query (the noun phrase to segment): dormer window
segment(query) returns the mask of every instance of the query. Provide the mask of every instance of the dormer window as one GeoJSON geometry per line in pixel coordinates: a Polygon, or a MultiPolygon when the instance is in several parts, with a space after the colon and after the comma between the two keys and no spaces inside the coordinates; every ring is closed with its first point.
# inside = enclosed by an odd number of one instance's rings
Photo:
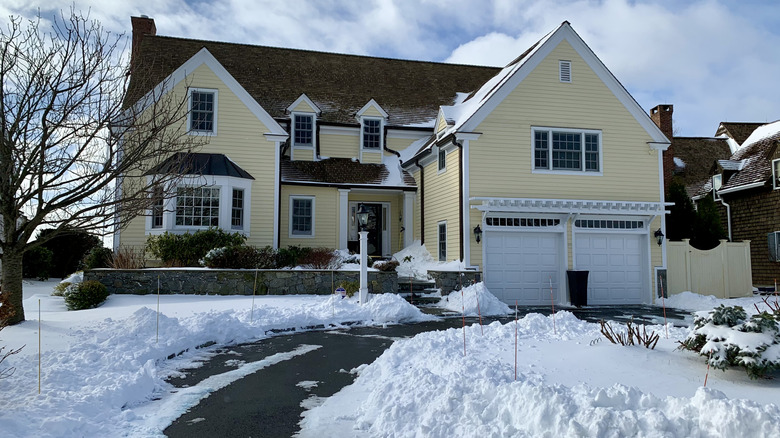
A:
{"type": "Polygon", "coordinates": [[[374,150],[379,151],[382,147],[382,119],[376,118],[369,118],[365,117],[361,119],[362,131],[362,148],[366,150],[374,150]]]}
{"type": "Polygon", "coordinates": [[[313,147],[314,129],[314,115],[310,114],[293,114],[293,123],[294,127],[293,132],[293,146],[300,147],[313,147]]]}
{"type": "Polygon", "coordinates": [[[780,189],[780,159],[776,159],[772,161],[773,179],[773,188],[776,189],[780,189]]]}
{"type": "Polygon", "coordinates": [[[721,174],[717,174],[719,175],[713,175],[712,179],[713,193],[715,201],[720,200],[720,196],[718,192],[722,186],[722,179],[723,175],[721,174]]]}

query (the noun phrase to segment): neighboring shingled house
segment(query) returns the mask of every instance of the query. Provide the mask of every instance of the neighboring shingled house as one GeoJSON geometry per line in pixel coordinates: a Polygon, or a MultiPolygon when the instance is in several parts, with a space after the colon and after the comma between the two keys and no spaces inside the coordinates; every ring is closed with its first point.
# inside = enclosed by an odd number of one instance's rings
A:
{"type": "Polygon", "coordinates": [[[742,139],[736,150],[728,159],[721,159],[716,162],[710,177],[706,177],[697,184],[693,199],[698,200],[705,196],[713,196],[720,204],[727,223],[729,238],[733,241],[751,240],[752,279],[756,285],[771,286],[780,276],[780,263],[769,259],[771,252],[768,245],[768,234],[780,231],[780,152],[780,121],[766,124],[748,123],[722,123],[718,130],[719,134],[727,134],[735,143],[742,139]],[[745,138],[748,130],[750,134],[745,138]]]}
{"type": "Polygon", "coordinates": [[[653,302],[658,268],[665,268],[665,246],[658,246],[653,235],[665,225],[662,155],[670,141],[567,22],[563,23],[502,69],[337,54],[157,36],[153,20],[134,16],[130,105],[163,81],[191,102],[186,130],[209,141],[180,167],[187,176],[156,207],[118,233],[115,245],[143,246],[147,236],[167,231],[179,233],[215,226],[244,233],[250,245],[284,247],[292,245],[352,249],[357,239],[356,210],[361,203],[369,209],[369,254],[389,255],[419,239],[440,260],[461,259],[467,266],[482,270],[488,289],[505,302],[532,305],[567,303],[566,270],[589,270],[588,304],[633,304],[653,302]]]}

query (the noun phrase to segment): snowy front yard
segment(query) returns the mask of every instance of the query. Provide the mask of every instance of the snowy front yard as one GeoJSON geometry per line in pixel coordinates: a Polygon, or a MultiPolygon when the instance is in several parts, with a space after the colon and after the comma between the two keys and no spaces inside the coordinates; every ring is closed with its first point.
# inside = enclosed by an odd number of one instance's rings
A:
{"type": "MultiPolygon", "coordinates": [[[[302,436],[780,436],[780,385],[777,380],[750,380],[742,369],[710,370],[707,388],[702,388],[706,371],[704,359],[690,352],[676,351],[676,341],[685,338],[689,329],[669,327],[669,339],[665,339],[663,326],[651,327],[662,336],[655,350],[612,345],[601,336],[598,325],[579,320],[565,310],[550,318],[533,313],[516,322],[467,325],[465,333],[458,329],[425,333],[408,340],[397,341],[376,362],[359,368],[356,382],[304,414],[302,436]],[[517,376],[515,380],[515,332],[518,340],[517,376]]],[[[328,296],[266,296],[253,298],[232,296],[161,296],[158,329],[157,296],[112,296],[98,309],[67,312],[62,298],[49,296],[54,282],[25,283],[26,323],[0,331],[0,345],[26,348],[1,364],[18,368],[11,378],[0,380],[0,430],[3,437],[156,436],[178,416],[213,391],[255,371],[320,347],[291,345],[291,351],[242,365],[205,385],[176,392],[163,379],[207,356],[213,348],[194,348],[212,342],[222,345],[253,341],[272,335],[268,330],[344,323],[379,324],[420,321],[431,318],[393,295],[377,296],[365,306],[328,296]],[[38,395],[38,306],[41,302],[41,391],[38,395]]],[[[483,314],[507,311],[480,284],[467,292],[464,304],[454,299],[447,307],[473,312],[477,291],[483,314]]],[[[688,294],[668,300],[667,305],[701,311],[720,302],[688,294]]],[[[737,303],[750,312],[756,299],[742,299],[737,303]]]]}

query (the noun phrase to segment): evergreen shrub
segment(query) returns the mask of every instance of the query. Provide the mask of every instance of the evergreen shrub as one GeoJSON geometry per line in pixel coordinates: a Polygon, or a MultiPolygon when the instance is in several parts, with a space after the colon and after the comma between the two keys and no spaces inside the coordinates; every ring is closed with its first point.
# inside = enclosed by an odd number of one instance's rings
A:
{"type": "Polygon", "coordinates": [[[106,286],[99,282],[94,280],[90,280],[71,286],[66,289],[64,294],[66,307],[70,310],[79,310],[93,308],[97,307],[106,300],[109,295],[106,286]]]}
{"type": "Polygon", "coordinates": [[[215,248],[244,245],[246,238],[242,233],[228,233],[218,228],[211,228],[207,230],[199,230],[194,233],[176,234],[166,232],[160,235],[151,236],[147,239],[146,250],[161,261],[166,266],[200,266],[200,262],[209,251],[215,248]]]}
{"type": "Polygon", "coordinates": [[[84,269],[109,268],[113,257],[113,253],[111,249],[102,246],[98,246],[93,248],[85,257],[83,261],[84,269]]]}

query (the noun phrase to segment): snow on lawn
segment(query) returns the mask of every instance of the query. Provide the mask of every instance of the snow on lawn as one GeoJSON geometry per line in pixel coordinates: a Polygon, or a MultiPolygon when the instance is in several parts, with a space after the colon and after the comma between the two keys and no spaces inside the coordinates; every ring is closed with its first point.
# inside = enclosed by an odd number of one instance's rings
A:
{"type": "Polygon", "coordinates": [[[465,270],[465,265],[460,261],[440,262],[435,260],[425,247],[419,240],[415,240],[412,244],[393,255],[393,258],[398,261],[400,265],[396,269],[400,280],[406,279],[410,277],[423,280],[428,279],[428,270],[453,271],[465,270]]]}
{"type": "Polygon", "coordinates": [[[506,315],[512,312],[512,309],[488,291],[482,282],[476,284],[462,289],[462,291],[454,291],[440,300],[438,306],[454,312],[465,314],[467,316],[491,316],[506,315]]]}
{"type": "Polygon", "coordinates": [[[25,310],[27,321],[0,331],[0,344],[14,349],[26,344],[22,353],[9,357],[1,367],[16,367],[16,372],[9,378],[0,380],[0,435],[4,437],[159,436],[164,428],[188,408],[213,391],[258,369],[308,351],[318,346],[304,346],[257,363],[245,364],[231,374],[173,394],[167,394],[172,387],[164,382],[165,378],[207,356],[212,349],[196,350],[197,346],[213,342],[219,345],[247,342],[267,337],[267,331],[275,329],[300,329],[317,325],[340,325],[348,321],[365,325],[429,320],[433,319],[394,294],[373,296],[363,307],[353,299],[342,299],[337,296],[257,296],[252,311],[252,296],[198,296],[160,295],[159,340],[158,333],[157,296],[113,295],[98,309],[67,311],[62,297],[49,296],[56,282],[25,282],[25,310]],[[38,311],[39,301],[41,309],[42,384],[38,395],[38,311]],[[163,397],[162,401],[149,403],[154,397],[163,397]],[[169,358],[183,352],[180,357],[169,358]]]}

